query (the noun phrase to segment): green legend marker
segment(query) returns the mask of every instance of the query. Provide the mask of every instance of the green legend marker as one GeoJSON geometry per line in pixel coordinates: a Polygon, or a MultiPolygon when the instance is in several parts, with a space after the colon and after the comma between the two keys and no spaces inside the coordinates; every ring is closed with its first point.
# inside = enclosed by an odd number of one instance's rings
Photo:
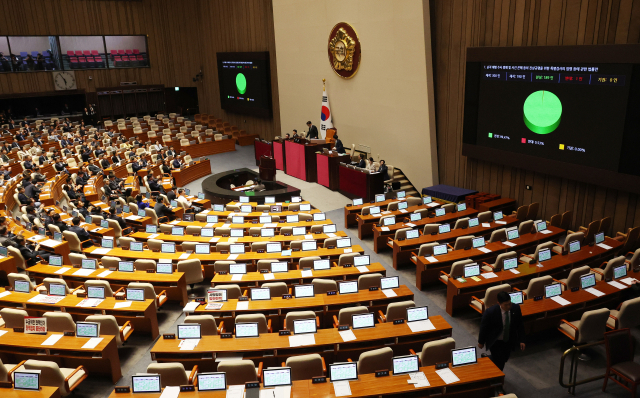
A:
{"type": "Polygon", "coordinates": [[[548,91],[540,90],[529,95],[525,101],[523,108],[524,118],[525,125],[533,132],[539,134],[547,134],[553,132],[560,125],[562,110],[562,104],[558,97],[554,94],[548,91]]]}
{"type": "Polygon", "coordinates": [[[488,133],[489,138],[492,138],[493,134],[492,133],[488,133]]]}
{"type": "Polygon", "coordinates": [[[246,92],[247,84],[245,76],[241,73],[238,73],[236,77],[236,84],[239,94],[243,94],[246,92]]]}

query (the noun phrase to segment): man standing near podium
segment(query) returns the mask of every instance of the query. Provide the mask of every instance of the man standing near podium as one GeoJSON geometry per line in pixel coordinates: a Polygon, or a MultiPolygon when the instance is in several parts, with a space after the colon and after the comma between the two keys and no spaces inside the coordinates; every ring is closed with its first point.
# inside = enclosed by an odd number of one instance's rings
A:
{"type": "Polygon", "coordinates": [[[311,121],[309,121],[308,120],[307,125],[309,129],[307,134],[307,138],[310,139],[318,139],[318,131],[316,126],[312,125],[311,121]]]}

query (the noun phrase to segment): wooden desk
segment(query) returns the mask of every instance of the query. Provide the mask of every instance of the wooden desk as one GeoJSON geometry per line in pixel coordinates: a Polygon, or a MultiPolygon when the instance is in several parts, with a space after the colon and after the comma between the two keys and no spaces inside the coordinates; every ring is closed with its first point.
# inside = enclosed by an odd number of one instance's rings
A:
{"type": "MultiPolygon", "coordinates": [[[[205,254],[189,254],[182,252],[177,252],[172,254],[155,252],[148,250],[141,252],[126,250],[119,248],[112,249],[106,254],[92,253],[97,247],[91,247],[83,249],[83,253],[90,258],[101,258],[106,255],[135,260],[139,258],[156,260],[165,259],[170,259],[174,262],[187,259],[200,259],[203,265],[204,269],[205,278],[213,278],[215,273],[213,264],[217,261],[229,261],[232,257],[228,254],[217,253],[205,254]]],[[[248,271],[253,271],[258,260],[267,259],[274,259],[291,260],[294,264],[298,262],[300,258],[314,256],[328,257],[335,259],[345,252],[343,248],[328,249],[323,248],[313,251],[306,251],[292,252],[292,256],[283,256],[277,253],[260,253],[250,252],[238,255],[233,261],[240,263],[247,263],[248,267],[248,271]]],[[[364,253],[364,249],[357,244],[351,247],[352,252],[364,253]]]]}
{"type": "MultiPolygon", "coordinates": [[[[356,215],[356,219],[358,224],[358,234],[360,240],[373,234],[373,226],[378,223],[381,218],[386,216],[407,217],[416,210],[425,209],[429,209],[428,205],[420,204],[422,205],[412,206],[401,210],[389,211],[381,209],[381,213],[374,215],[356,215]]],[[[396,201],[404,201],[404,199],[400,199],[396,201]]]]}
{"type": "Polygon", "coordinates": [[[345,228],[349,228],[357,225],[356,216],[361,214],[362,209],[365,207],[374,206],[378,206],[386,208],[389,203],[396,202],[400,199],[386,199],[385,201],[373,203],[366,202],[361,205],[354,206],[350,205],[346,205],[344,208],[345,228]]]}
{"type": "Polygon", "coordinates": [[[281,297],[274,297],[270,300],[248,301],[248,308],[244,310],[237,310],[238,299],[234,299],[224,302],[222,307],[218,310],[206,310],[206,304],[198,306],[194,311],[195,315],[211,314],[225,321],[225,329],[231,330],[234,324],[235,317],[239,314],[260,313],[275,321],[274,325],[281,325],[287,313],[293,311],[313,310],[320,318],[321,327],[328,328],[332,326],[332,316],[337,315],[340,309],[357,305],[363,305],[368,307],[369,311],[377,314],[378,309],[386,313],[386,308],[389,303],[409,300],[413,300],[413,294],[407,286],[401,285],[400,287],[392,290],[398,295],[388,298],[383,291],[360,290],[358,293],[327,296],[326,294],[317,294],[313,297],[303,298],[282,299],[281,297]]]}
{"type": "MultiPolygon", "coordinates": [[[[86,280],[105,280],[109,282],[113,291],[126,286],[131,282],[153,283],[156,294],[166,290],[168,300],[179,302],[183,307],[188,300],[186,284],[184,273],[175,271],[171,274],[166,274],[148,273],[144,271],[125,272],[113,271],[108,276],[100,277],[101,273],[108,270],[104,268],[100,268],[88,276],[74,276],[73,273],[77,269],[69,270],[60,275],[55,273],[60,267],[41,264],[37,264],[27,269],[29,275],[35,279],[37,283],[41,283],[44,278],[50,277],[63,278],[71,289],[83,285],[86,280]]],[[[69,264],[64,267],[71,267],[69,264]]]]}
{"type": "Polygon", "coordinates": [[[300,212],[296,211],[268,212],[270,213],[254,211],[247,213],[228,211],[203,211],[197,214],[206,215],[216,215],[221,218],[226,218],[233,215],[238,216],[243,216],[247,220],[259,219],[260,216],[268,215],[273,216],[278,216],[282,219],[286,220],[286,216],[291,215],[297,215],[300,213],[313,214],[317,213],[321,213],[321,211],[317,209],[311,209],[313,210],[300,212]]]}
{"type": "Polygon", "coordinates": [[[67,182],[68,176],[65,174],[61,174],[61,178],[50,179],[45,183],[39,196],[40,202],[47,206],[51,206],[55,205],[55,202],[59,200],[62,195],[62,189],[63,185],[67,182]]]}
{"type": "MultiPolygon", "coordinates": [[[[311,208],[315,210],[315,208],[311,202],[304,200],[302,201],[297,203],[285,202],[278,202],[271,204],[266,204],[270,206],[277,205],[281,206],[284,211],[288,211],[288,207],[293,204],[311,204],[311,208]]],[[[264,205],[264,203],[253,202],[243,203],[236,201],[232,201],[226,204],[228,206],[250,205],[254,208],[255,208],[259,205],[264,205]]]]}
{"type": "MultiPolygon", "coordinates": [[[[623,300],[625,291],[629,288],[627,284],[617,281],[627,288],[621,290],[611,285],[604,281],[596,282],[594,288],[606,294],[598,297],[584,290],[580,290],[576,292],[567,291],[563,291],[561,297],[569,301],[570,304],[563,306],[550,299],[545,299],[538,301],[531,299],[525,300],[521,306],[524,324],[526,333],[534,333],[552,328],[557,328],[562,318],[571,321],[579,319],[583,312],[603,308],[615,309],[619,303],[623,300]]],[[[630,270],[628,277],[640,278],[640,273],[634,272],[630,270]]]]}
{"type": "Polygon", "coordinates": [[[4,388],[0,389],[0,395],[4,398],[60,398],[61,396],[58,387],[41,386],[41,389],[38,391],[32,391],[9,389],[4,388]]]}
{"type": "Polygon", "coordinates": [[[608,250],[595,246],[586,246],[577,252],[565,255],[554,254],[551,259],[539,264],[520,263],[517,269],[519,273],[515,274],[511,270],[495,272],[498,277],[487,279],[480,277],[480,281],[475,281],[468,277],[464,283],[452,278],[448,278],[447,288],[446,312],[453,317],[455,310],[467,307],[473,296],[481,298],[489,287],[506,283],[524,290],[528,285],[529,281],[533,278],[545,275],[551,275],[557,279],[565,278],[570,270],[583,265],[598,266],[606,259],[613,256],[618,249],[622,246],[622,242],[607,238],[605,243],[613,248],[608,250]]]}
{"type": "Polygon", "coordinates": [[[254,145],[254,154],[256,163],[256,167],[260,165],[260,159],[262,155],[266,156],[271,157],[273,151],[271,143],[260,140],[255,140],[254,145]]]}
{"type": "Polygon", "coordinates": [[[332,279],[337,281],[352,280],[356,280],[360,275],[374,273],[379,273],[386,276],[386,269],[379,263],[374,263],[367,266],[368,271],[362,273],[355,267],[332,267],[327,270],[312,270],[314,276],[308,277],[303,277],[301,270],[295,269],[282,273],[273,273],[274,279],[266,280],[264,274],[257,272],[249,272],[243,276],[241,281],[232,281],[232,275],[227,274],[225,275],[216,274],[211,281],[212,286],[216,286],[226,284],[237,284],[243,287],[257,287],[263,283],[268,282],[285,282],[289,285],[309,283],[315,278],[332,279]]]}
{"type": "Polygon", "coordinates": [[[439,279],[440,271],[449,272],[453,263],[460,260],[469,259],[479,263],[483,261],[490,262],[496,258],[499,254],[510,251],[515,251],[519,254],[526,252],[530,249],[532,253],[538,244],[555,239],[566,233],[567,231],[551,226],[547,229],[552,232],[547,234],[538,233],[521,235],[518,239],[509,241],[516,244],[516,246],[508,246],[501,242],[495,242],[486,244],[485,248],[491,250],[488,254],[478,249],[462,250],[450,251],[449,253],[435,257],[438,261],[434,263],[429,262],[426,257],[422,256],[410,260],[416,265],[416,285],[420,290],[424,286],[429,284],[436,283],[439,279]]]}
{"type": "MultiPolygon", "coordinates": [[[[172,141],[171,145],[175,148],[178,153],[184,151],[195,159],[196,158],[202,157],[215,154],[227,152],[236,151],[235,144],[235,140],[231,139],[223,139],[219,141],[212,140],[211,142],[204,142],[193,145],[181,146],[180,140],[172,141]]],[[[189,140],[196,140],[193,137],[189,136],[189,140]]]]}
{"type": "MultiPolygon", "coordinates": [[[[83,320],[89,315],[99,314],[108,315],[113,315],[118,319],[131,322],[136,332],[150,332],[154,340],[159,334],[156,305],[153,300],[148,299],[143,302],[132,302],[131,307],[119,308],[114,308],[115,303],[119,302],[112,297],[103,299],[105,300],[96,307],[76,307],[83,299],[73,295],[67,295],[65,298],[54,304],[33,303],[28,300],[40,294],[37,292],[25,293],[11,292],[11,294],[0,298],[0,306],[13,308],[20,307],[31,313],[36,314],[57,310],[70,313],[78,320],[83,320]]],[[[5,291],[5,288],[0,288],[0,293],[5,291]]]]}
{"type": "MultiPolygon", "coordinates": [[[[464,366],[451,369],[461,381],[447,385],[436,373],[435,366],[421,367],[420,369],[428,379],[430,386],[417,388],[407,382],[409,375],[376,378],[374,374],[361,374],[357,381],[350,381],[351,397],[360,397],[364,398],[385,396],[420,397],[430,396],[488,398],[495,396],[495,388],[503,384],[505,375],[493,363],[489,358],[478,358],[478,364],[464,366]]],[[[333,385],[327,378],[327,383],[312,384],[311,380],[292,381],[291,398],[335,398],[333,385]]],[[[226,391],[211,391],[203,392],[195,391],[179,393],[181,398],[194,398],[203,397],[226,398],[226,391]]],[[[159,398],[162,393],[117,394],[113,391],[109,398],[159,398]]]]}
{"type": "Polygon", "coordinates": [[[315,345],[300,347],[290,347],[289,336],[280,336],[276,330],[272,333],[265,333],[256,338],[243,338],[221,339],[219,335],[213,336],[203,336],[194,351],[181,351],[178,345],[181,341],[177,339],[159,339],[151,350],[151,359],[160,362],[180,362],[188,364],[198,364],[199,368],[204,366],[214,371],[218,363],[202,357],[213,357],[217,354],[242,353],[244,358],[264,363],[264,367],[278,366],[289,357],[296,355],[315,353],[321,354],[327,363],[342,362],[350,358],[357,359],[362,352],[387,346],[391,347],[396,355],[408,355],[410,348],[419,352],[425,342],[450,337],[453,329],[442,316],[433,316],[429,318],[436,329],[413,333],[407,324],[378,323],[372,328],[352,330],[357,339],[345,343],[336,328],[319,329],[314,335],[315,345]]]}
{"type": "MultiPolygon", "coordinates": [[[[274,228],[278,234],[282,227],[305,227],[308,233],[312,226],[319,225],[327,225],[332,224],[332,220],[316,221],[306,221],[295,223],[288,223],[284,222],[280,223],[272,223],[264,224],[260,223],[248,222],[246,219],[244,224],[227,224],[226,222],[210,223],[195,221],[191,222],[181,221],[173,221],[168,224],[175,226],[195,226],[217,228],[228,225],[228,228],[235,229],[239,229],[241,228],[248,232],[252,228],[274,228]]],[[[252,221],[258,221],[257,219],[252,221]]]]}
{"type": "MultiPolygon", "coordinates": [[[[172,175],[175,179],[175,184],[179,187],[183,187],[189,183],[205,176],[211,174],[211,165],[209,159],[204,159],[206,160],[196,162],[195,164],[190,166],[186,166],[179,170],[172,170],[172,175]]],[[[201,155],[195,155],[191,154],[192,157],[197,156],[203,156],[201,155]]],[[[235,144],[233,149],[235,151],[235,144]]],[[[205,145],[204,143],[199,145],[205,145]]]]}
{"type": "MultiPolygon", "coordinates": [[[[144,232],[138,232],[129,236],[134,238],[138,241],[147,241],[151,235],[158,235],[152,239],[158,239],[167,242],[174,242],[178,244],[185,242],[205,243],[210,244],[215,247],[216,243],[244,243],[250,246],[252,243],[261,242],[277,242],[282,243],[284,247],[288,247],[291,241],[306,239],[314,239],[320,248],[325,239],[329,238],[327,234],[310,234],[311,238],[305,235],[288,236],[282,235],[276,235],[272,237],[260,237],[246,236],[238,238],[222,237],[218,237],[213,243],[211,237],[206,237],[189,235],[179,236],[168,234],[151,234],[144,232]]],[[[337,237],[348,237],[344,231],[339,231],[333,235],[337,237]]]]}
{"type": "MultiPolygon", "coordinates": [[[[286,174],[290,175],[308,182],[317,182],[317,165],[315,155],[316,151],[322,151],[322,148],[329,146],[325,143],[313,144],[314,143],[298,143],[291,141],[285,141],[284,143],[286,160],[285,164],[286,170],[286,174]]],[[[303,142],[307,142],[309,141],[303,140],[303,142]]]]}
{"type": "Polygon", "coordinates": [[[339,192],[350,198],[362,198],[366,202],[373,200],[376,194],[382,194],[384,191],[384,178],[382,173],[375,173],[371,174],[363,172],[359,170],[349,168],[341,164],[339,167],[339,192]]]}
{"type": "Polygon", "coordinates": [[[100,175],[94,176],[89,179],[83,189],[83,192],[87,201],[91,202],[95,201],[99,201],[103,195],[101,189],[104,185],[103,175],[101,173],[100,175]]]}
{"type": "MultiPolygon", "coordinates": [[[[395,237],[395,233],[398,229],[407,228],[406,224],[403,222],[399,222],[392,225],[386,226],[389,230],[384,229],[376,224],[373,225],[374,250],[377,253],[389,248],[387,244],[389,237],[395,237]]],[[[440,224],[449,223],[454,223],[457,219],[467,217],[471,218],[477,216],[478,212],[473,209],[467,209],[461,212],[447,213],[443,216],[433,217],[425,217],[418,221],[410,222],[412,224],[416,226],[414,228],[423,229],[424,225],[436,223],[440,224]]]]}
{"type": "MultiPolygon", "coordinates": [[[[7,363],[17,363],[25,359],[36,359],[46,361],[53,361],[66,368],[75,368],[81,365],[85,367],[88,374],[97,374],[110,376],[113,383],[117,382],[122,376],[115,336],[102,335],[103,340],[93,349],[81,348],[90,338],[83,338],[64,336],[52,346],[41,346],[44,341],[53,334],[62,334],[49,332],[45,335],[17,333],[5,328],[6,333],[0,337],[0,352],[7,363]]],[[[0,394],[4,397],[4,390],[0,390],[0,394]]]]}
{"type": "Polygon", "coordinates": [[[508,210],[516,207],[516,203],[515,199],[507,198],[503,198],[491,201],[482,203],[477,207],[480,212],[486,211],[490,211],[494,212],[500,210],[504,210],[506,215],[507,211],[508,210]]]}
{"type": "Polygon", "coordinates": [[[8,280],[7,275],[10,273],[17,273],[18,271],[14,257],[10,256],[0,258],[0,283],[6,283],[0,286],[8,286],[8,280]]]}
{"type": "Polygon", "coordinates": [[[339,188],[339,165],[341,162],[345,163],[349,162],[350,157],[347,153],[341,155],[334,151],[332,154],[316,153],[317,173],[317,182],[333,191],[337,191],[339,188]]]}
{"type": "Polygon", "coordinates": [[[458,237],[472,235],[476,237],[485,236],[487,241],[491,232],[497,229],[518,225],[519,221],[513,217],[505,217],[500,221],[504,221],[508,224],[499,224],[491,222],[489,227],[483,227],[480,222],[478,226],[464,229],[453,229],[447,233],[432,235],[427,235],[421,234],[418,238],[412,239],[406,239],[402,241],[396,240],[392,240],[386,244],[392,247],[393,253],[393,266],[395,270],[406,264],[411,264],[410,259],[413,254],[417,254],[419,249],[420,245],[435,242],[442,244],[455,241],[458,237]]]}

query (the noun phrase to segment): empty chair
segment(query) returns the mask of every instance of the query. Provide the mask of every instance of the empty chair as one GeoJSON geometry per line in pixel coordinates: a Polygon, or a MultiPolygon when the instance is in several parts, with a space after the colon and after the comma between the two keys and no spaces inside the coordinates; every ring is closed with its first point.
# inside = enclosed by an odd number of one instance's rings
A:
{"type": "Polygon", "coordinates": [[[608,319],[607,320],[607,328],[616,329],[633,328],[640,324],[640,298],[633,298],[625,301],[618,306],[616,310],[610,310],[608,319]]]}
{"type": "Polygon", "coordinates": [[[488,223],[492,221],[493,219],[493,213],[490,211],[486,211],[478,214],[478,219],[479,223],[488,223]]]}
{"type": "Polygon", "coordinates": [[[518,226],[519,235],[523,235],[531,232],[534,228],[534,221],[532,220],[528,220],[523,222],[518,226]]]}
{"type": "Polygon", "coordinates": [[[178,362],[173,362],[169,363],[152,363],[148,365],[146,372],[152,374],[160,374],[161,385],[162,389],[168,386],[177,386],[193,384],[196,378],[197,372],[197,365],[195,365],[192,371],[186,371],[183,364],[178,362]]]}
{"type": "Polygon", "coordinates": [[[60,395],[64,396],[68,395],[79,386],[82,381],[87,378],[87,373],[82,365],[75,369],[69,368],[59,368],[57,363],[50,361],[42,361],[30,359],[24,363],[24,368],[27,370],[40,370],[40,384],[44,386],[57,387],[60,395]]]}
{"type": "Polygon", "coordinates": [[[157,266],[155,260],[147,259],[138,259],[134,261],[134,268],[137,270],[141,271],[145,271],[151,269],[151,270],[155,270],[157,266]]]}
{"type": "Polygon", "coordinates": [[[95,322],[100,324],[100,335],[114,335],[118,346],[124,344],[132,333],[134,329],[129,320],[123,326],[119,326],[114,315],[90,315],[84,320],[87,322],[95,322]]]}
{"type": "Polygon", "coordinates": [[[289,288],[288,288],[286,283],[284,282],[272,282],[268,283],[263,283],[261,287],[264,288],[269,288],[270,290],[271,297],[276,297],[281,296],[284,294],[288,294],[289,292],[289,288]]]}
{"type": "Polygon", "coordinates": [[[3,382],[11,381],[13,371],[18,370],[22,365],[22,363],[18,364],[4,364],[1,359],[0,362],[0,381],[3,382]]]}
{"type": "Polygon", "coordinates": [[[104,268],[117,268],[120,261],[122,261],[121,258],[117,257],[108,256],[104,256],[101,260],[102,266],[104,268]]]}
{"type": "Polygon", "coordinates": [[[609,314],[609,310],[605,308],[584,312],[580,320],[571,322],[562,319],[559,328],[560,332],[564,334],[572,340],[574,346],[578,346],[586,343],[598,341],[603,339],[609,314]]]}
{"type": "Polygon", "coordinates": [[[392,369],[393,355],[393,350],[389,347],[384,347],[379,349],[363,352],[360,356],[357,365],[357,370],[358,374],[376,373],[375,371],[383,369],[392,369]]]}
{"type": "Polygon", "coordinates": [[[564,252],[568,252],[569,248],[569,244],[576,241],[583,242],[585,238],[585,234],[582,232],[575,232],[577,233],[572,233],[567,235],[563,244],[564,245],[554,245],[553,249],[552,250],[557,253],[560,254],[564,251],[564,252]]]}
{"type": "Polygon", "coordinates": [[[562,215],[558,214],[554,214],[547,223],[548,224],[551,226],[558,228],[560,228],[562,217],[562,215]]]}
{"type": "Polygon", "coordinates": [[[387,211],[397,211],[398,209],[398,204],[401,202],[392,202],[387,205],[387,211]]]}
{"type": "Polygon", "coordinates": [[[271,319],[267,320],[264,314],[244,314],[236,316],[235,323],[256,322],[258,323],[258,327],[259,333],[271,333],[272,331],[271,323],[271,319]]]}
{"type": "Polygon", "coordinates": [[[506,241],[507,239],[506,229],[505,228],[501,228],[493,231],[492,232],[489,240],[488,243],[498,242],[502,241],[506,241]]]}
{"type": "Polygon", "coordinates": [[[607,362],[606,369],[602,391],[606,390],[607,384],[610,379],[630,391],[633,398],[635,398],[636,394],[637,386],[640,382],[640,364],[634,361],[634,342],[629,329],[613,331],[604,334],[607,362]]]}
{"type": "Polygon", "coordinates": [[[504,268],[504,261],[509,259],[516,258],[517,260],[517,253],[514,251],[509,251],[511,252],[502,253],[498,256],[493,264],[489,264],[485,262],[483,262],[482,270],[488,272],[499,271],[504,268]]]}
{"type": "Polygon", "coordinates": [[[354,257],[360,256],[360,254],[356,252],[357,253],[349,253],[341,254],[338,259],[338,264],[336,264],[340,267],[342,267],[347,264],[354,264],[354,257]]]}
{"type": "MultiPolygon", "coordinates": [[[[594,221],[590,222],[587,228],[581,227],[578,230],[584,234],[584,241],[585,243],[589,243],[593,241],[593,238],[596,233],[600,231],[601,224],[601,220],[596,220],[594,221]]],[[[571,231],[568,232],[571,233],[571,231]]]]}
{"type": "Polygon", "coordinates": [[[8,308],[4,308],[0,310],[0,315],[5,323],[4,327],[8,329],[16,328],[20,328],[24,327],[24,317],[29,316],[27,312],[21,309],[8,308]]]}
{"type": "Polygon", "coordinates": [[[65,286],[65,292],[66,294],[70,294],[71,292],[65,280],[61,278],[49,277],[43,279],[43,283],[39,290],[43,288],[45,290],[48,292],[50,291],[50,284],[54,283],[55,284],[61,284],[65,286]]]}
{"type": "Polygon", "coordinates": [[[456,209],[456,204],[450,203],[448,204],[446,204],[441,207],[442,208],[445,210],[445,213],[449,213],[453,212],[454,209],[456,209]]]}
{"type": "Polygon", "coordinates": [[[440,270],[440,279],[444,284],[448,284],[448,280],[451,278],[456,279],[464,276],[464,269],[465,265],[472,264],[475,262],[469,259],[464,259],[466,260],[462,260],[454,262],[451,267],[450,274],[440,270]]]}
{"type": "Polygon", "coordinates": [[[439,232],[439,228],[441,224],[436,224],[426,224],[423,229],[423,235],[427,235],[436,234],[439,232]]]}
{"type": "Polygon", "coordinates": [[[46,318],[47,322],[47,327],[48,331],[53,332],[75,331],[76,325],[72,318],[71,314],[64,312],[47,312],[42,315],[46,318]]]}
{"type": "MultiPolygon", "coordinates": [[[[293,311],[287,313],[284,322],[284,329],[294,331],[294,321],[302,319],[317,319],[315,312],[311,311],[293,311]]],[[[317,324],[319,322],[316,320],[317,324]]]]}
{"type": "Polygon", "coordinates": [[[271,263],[276,262],[278,262],[278,260],[272,259],[265,259],[261,260],[258,260],[257,267],[257,271],[259,272],[264,269],[271,271],[271,263]]]}
{"type": "Polygon", "coordinates": [[[525,205],[518,207],[517,211],[512,213],[512,216],[515,216],[518,221],[523,221],[527,219],[527,215],[529,208],[529,206],[525,205]]]}
{"type": "Polygon", "coordinates": [[[337,291],[337,283],[335,280],[325,279],[321,279],[317,278],[312,280],[312,285],[314,286],[314,290],[315,294],[325,294],[329,291],[337,291]]]}
{"type": "Polygon", "coordinates": [[[468,228],[469,222],[468,224],[469,218],[470,217],[465,217],[457,220],[455,224],[453,229],[463,229],[468,228]]]}
{"type": "Polygon", "coordinates": [[[200,235],[202,227],[200,226],[196,226],[190,225],[186,227],[186,234],[196,236],[200,235]]]}
{"type": "Polygon", "coordinates": [[[185,279],[187,284],[191,285],[192,289],[195,283],[203,282],[203,274],[201,262],[199,259],[191,259],[189,260],[183,260],[178,262],[177,267],[177,271],[185,273],[185,279]]]}
{"type": "Polygon", "coordinates": [[[156,308],[159,308],[166,303],[167,299],[166,291],[163,290],[160,294],[156,294],[153,285],[150,283],[146,283],[132,282],[128,284],[128,288],[133,288],[144,289],[144,293],[145,299],[151,299],[155,302],[156,308]]]}
{"type": "Polygon", "coordinates": [[[577,287],[581,287],[580,278],[582,276],[591,273],[591,268],[587,265],[576,268],[574,268],[571,270],[567,278],[558,281],[563,285],[563,290],[570,290],[577,287]]]}
{"type": "Polygon", "coordinates": [[[215,273],[226,272],[228,273],[230,270],[230,266],[231,264],[235,264],[235,261],[216,261],[214,264],[214,269],[215,273]]]}
{"type": "Polygon", "coordinates": [[[261,372],[262,368],[262,361],[259,365],[258,371],[256,370],[254,362],[251,360],[229,360],[220,362],[218,366],[218,372],[226,372],[227,385],[242,385],[248,382],[253,382],[258,381],[258,376],[261,372]]]}
{"type": "Polygon", "coordinates": [[[334,315],[333,317],[334,321],[334,328],[337,328],[338,325],[344,325],[353,326],[352,321],[352,315],[363,314],[369,313],[368,307],[363,306],[357,306],[353,307],[343,308],[339,310],[338,316],[334,315]]]}
{"type": "Polygon", "coordinates": [[[539,252],[543,250],[548,249],[553,250],[555,243],[553,242],[547,242],[537,245],[537,246],[535,251],[533,255],[527,255],[523,254],[522,256],[519,260],[523,262],[530,263],[537,263],[539,260],[539,252]]]}
{"type": "Polygon", "coordinates": [[[215,318],[211,315],[193,315],[189,316],[185,316],[184,323],[190,323],[199,324],[201,327],[201,333],[203,336],[208,335],[216,335],[224,330],[224,322],[221,322],[220,326],[217,325],[215,318]]]}
{"type": "Polygon", "coordinates": [[[326,371],[326,365],[323,358],[318,354],[309,354],[307,355],[301,355],[287,358],[285,366],[291,368],[291,377],[292,381],[301,380],[308,380],[314,377],[323,376],[326,371]]]}
{"type": "Polygon", "coordinates": [[[193,242],[182,242],[181,245],[182,251],[188,251],[195,252],[195,246],[199,243],[193,242]]]}
{"type": "MultiPolygon", "coordinates": [[[[84,283],[84,288],[85,292],[87,291],[89,287],[99,287],[104,289],[104,296],[107,297],[113,297],[115,293],[114,292],[111,287],[109,281],[103,280],[86,280],[84,283]]],[[[119,288],[118,292],[122,290],[123,290],[123,288],[119,288]]]]}
{"type": "Polygon", "coordinates": [[[158,252],[161,251],[162,244],[165,243],[163,240],[157,239],[148,239],[147,241],[147,245],[150,250],[158,252]]]}
{"type": "Polygon", "coordinates": [[[417,261],[417,257],[425,257],[432,256],[433,254],[433,249],[434,247],[439,245],[439,243],[437,242],[431,242],[433,243],[429,243],[420,245],[419,249],[417,254],[413,252],[412,253],[412,261],[417,261]]]}
{"type": "MultiPolygon", "coordinates": [[[[554,282],[553,278],[549,275],[533,278],[529,282],[528,287],[522,291],[526,298],[533,298],[539,296],[544,296],[544,286],[551,284],[554,282]]],[[[514,288],[515,291],[520,289],[514,288]]]]}
{"type": "Polygon", "coordinates": [[[453,247],[452,250],[461,250],[472,247],[472,241],[475,237],[472,235],[467,235],[469,236],[465,236],[459,237],[457,238],[453,247]]]}
{"type": "Polygon", "coordinates": [[[219,285],[215,286],[215,289],[224,290],[228,291],[227,292],[227,299],[238,299],[238,297],[242,296],[242,292],[240,286],[236,284],[226,284],[224,285],[219,285]]]}
{"type": "Polygon", "coordinates": [[[388,304],[386,314],[383,314],[381,310],[379,310],[379,318],[381,322],[392,322],[398,319],[406,319],[407,312],[406,311],[408,308],[415,307],[415,302],[411,300],[406,301],[398,302],[388,304]]]}
{"type": "Polygon", "coordinates": [[[526,219],[529,220],[535,220],[537,217],[538,210],[540,204],[537,202],[533,202],[535,203],[531,203],[528,207],[527,215],[526,219]]]}
{"type": "Polygon", "coordinates": [[[29,286],[29,292],[30,292],[36,289],[36,286],[34,285],[26,274],[14,273],[9,273],[7,276],[9,284],[9,286],[15,289],[15,281],[21,281],[28,282],[29,286]]]}
{"type": "Polygon", "coordinates": [[[485,309],[490,307],[497,303],[497,294],[503,291],[507,293],[511,291],[511,286],[507,284],[503,284],[501,285],[493,286],[488,288],[482,300],[472,295],[472,299],[469,305],[473,309],[482,314],[484,313],[485,309]]]}
{"type": "Polygon", "coordinates": [[[411,226],[406,228],[401,228],[395,231],[394,240],[402,240],[406,239],[406,232],[412,230],[411,226]]]}
{"type": "Polygon", "coordinates": [[[601,265],[600,269],[594,267],[593,271],[596,275],[596,279],[600,281],[604,279],[613,279],[614,274],[613,273],[614,268],[625,264],[625,256],[619,256],[614,258],[613,258],[606,262],[601,265]]]}
{"type": "Polygon", "coordinates": [[[358,276],[358,290],[366,290],[372,287],[376,287],[381,288],[381,282],[382,274],[378,273],[373,273],[371,274],[366,274],[358,276]]]}
{"type": "MultiPolygon", "coordinates": [[[[420,366],[434,366],[436,363],[449,362],[451,358],[451,350],[455,348],[455,340],[451,337],[432,341],[425,343],[419,356],[420,366]]],[[[410,350],[411,354],[415,356],[415,352],[410,350]]]]}

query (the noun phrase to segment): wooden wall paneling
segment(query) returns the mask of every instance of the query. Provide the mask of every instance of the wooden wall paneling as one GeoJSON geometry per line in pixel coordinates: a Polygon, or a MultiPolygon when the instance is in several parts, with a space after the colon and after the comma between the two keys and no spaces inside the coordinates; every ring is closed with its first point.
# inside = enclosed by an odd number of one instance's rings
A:
{"type": "Polygon", "coordinates": [[[480,190],[487,190],[516,199],[519,205],[537,201],[541,203],[539,218],[549,219],[553,214],[574,210],[573,228],[607,216],[613,217],[611,234],[640,224],[640,213],[638,195],[608,189],[592,185],[468,158],[461,156],[466,48],[476,46],[497,46],[578,45],[638,43],[640,39],[640,2],[629,0],[432,0],[433,63],[435,83],[437,137],[440,183],[480,190]],[[526,190],[524,185],[533,185],[533,191],[526,190]]]}

